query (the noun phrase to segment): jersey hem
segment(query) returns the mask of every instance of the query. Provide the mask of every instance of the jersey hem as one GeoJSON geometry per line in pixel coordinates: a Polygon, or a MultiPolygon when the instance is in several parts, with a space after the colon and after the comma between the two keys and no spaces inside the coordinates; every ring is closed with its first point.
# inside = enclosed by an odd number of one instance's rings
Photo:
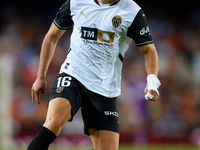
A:
{"type": "Polygon", "coordinates": [[[152,44],[154,42],[152,41],[147,41],[149,42],[145,42],[137,44],[135,45],[137,46],[141,46],[149,44],[152,44]]]}
{"type": "Polygon", "coordinates": [[[67,72],[60,70],[59,74],[64,73],[68,74],[73,77],[77,80],[88,90],[103,96],[109,98],[114,98],[120,96],[118,95],[122,95],[121,94],[120,90],[117,90],[116,94],[106,94],[98,91],[91,88],[90,88],[83,83],[78,77],[77,79],[77,76],[69,72],[67,72]]]}
{"type": "Polygon", "coordinates": [[[62,27],[59,25],[58,24],[54,19],[53,22],[58,28],[62,30],[67,30],[71,28],[69,27],[62,27]]]}

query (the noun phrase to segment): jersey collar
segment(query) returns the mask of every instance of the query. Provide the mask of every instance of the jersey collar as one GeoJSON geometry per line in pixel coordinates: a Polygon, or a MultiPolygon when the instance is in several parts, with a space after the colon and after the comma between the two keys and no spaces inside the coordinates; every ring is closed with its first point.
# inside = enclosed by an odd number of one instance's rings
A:
{"type": "MultiPolygon", "coordinates": [[[[110,5],[111,6],[116,5],[120,0],[117,2],[115,2],[110,5]]],[[[99,2],[97,1],[99,0],[94,0],[96,4],[98,4],[100,6],[99,2]]]]}

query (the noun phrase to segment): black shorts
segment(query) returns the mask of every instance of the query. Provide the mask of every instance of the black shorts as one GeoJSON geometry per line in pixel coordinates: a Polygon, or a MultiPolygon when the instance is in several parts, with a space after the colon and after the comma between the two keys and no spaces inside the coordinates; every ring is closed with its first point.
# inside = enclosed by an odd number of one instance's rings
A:
{"type": "Polygon", "coordinates": [[[87,89],[76,79],[68,74],[62,73],[55,79],[50,96],[49,101],[55,98],[60,97],[68,99],[70,101],[72,109],[71,112],[72,118],[68,121],[72,121],[74,116],[81,107],[82,118],[83,116],[84,128],[84,133],[88,135],[89,135],[88,130],[90,128],[95,128],[101,130],[106,130],[115,132],[119,133],[119,116],[116,104],[116,97],[112,98],[105,97],[96,93],[93,92],[87,89]]]}

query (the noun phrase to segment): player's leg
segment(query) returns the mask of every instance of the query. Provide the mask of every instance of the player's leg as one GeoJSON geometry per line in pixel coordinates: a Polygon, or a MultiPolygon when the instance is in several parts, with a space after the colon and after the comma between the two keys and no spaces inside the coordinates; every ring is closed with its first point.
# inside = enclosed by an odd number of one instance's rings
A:
{"type": "Polygon", "coordinates": [[[70,120],[71,116],[71,105],[69,101],[67,99],[63,98],[55,98],[49,102],[49,107],[47,113],[46,120],[43,126],[49,129],[50,130],[57,136],[60,134],[62,128],[67,121],[70,120]]]}
{"type": "Polygon", "coordinates": [[[115,132],[103,130],[99,130],[94,128],[90,128],[89,130],[90,138],[93,144],[94,148],[94,150],[118,150],[119,144],[119,134],[115,132]]]}
{"type": "Polygon", "coordinates": [[[59,134],[64,124],[70,119],[72,120],[73,117],[81,106],[81,101],[79,89],[79,84],[76,79],[64,73],[63,74],[59,74],[59,76],[55,79],[50,96],[49,101],[49,105],[46,120],[42,128],[38,134],[33,140],[29,146],[28,150],[47,150],[49,146],[56,138],[59,134]],[[61,81],[63,81],[62,85],[61,81]],[[70,79],[69,81],[67,80],[70,79]]]}
{"type": "Polygon", "coordinates": [[[94,150],[118,150],[119,142],[119,116],[116,104],[116,97],[112,98],[105,97],[96,93],[86,90],[87,96],[89,97],[85,97],[84,102],[81,107],[82,117],[83,115],[84,127],[84,133],[90,136],[92,142],[94,147],[94,150]]]}
{"type": "Polygon", "coordinates": [[[59,134],[63,126],[71,117],[71,105],[69,101],[67,99],[63,98],[55,98],[49,102],[49,105],[46,120],[43,126],[37,136],[33,139],[28,148],[28,150],[47,150],[49,146],[56,138],[59,134]]]}

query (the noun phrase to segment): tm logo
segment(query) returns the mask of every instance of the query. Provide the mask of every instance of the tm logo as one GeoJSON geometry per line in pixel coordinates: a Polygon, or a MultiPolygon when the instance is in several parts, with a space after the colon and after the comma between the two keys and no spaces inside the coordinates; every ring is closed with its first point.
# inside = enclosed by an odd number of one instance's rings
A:
{"type": "Polygon", "coordinates": [[[81,27],[81,33],[82,31],[81,38],[88,40],[86,39],[91,40],[102,42],[113,43],[114,39],[114,37],[115,33],[113,32],[111,32],[100,30],[96,28],[81,27]]]}

